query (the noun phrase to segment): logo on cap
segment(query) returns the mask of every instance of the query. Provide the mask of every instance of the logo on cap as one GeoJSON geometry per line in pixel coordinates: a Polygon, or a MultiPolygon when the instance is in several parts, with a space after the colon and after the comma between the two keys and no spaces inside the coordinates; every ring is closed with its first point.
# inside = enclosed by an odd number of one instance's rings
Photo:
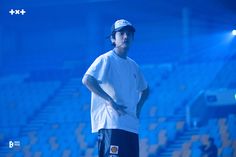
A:
{"type": "Polygon", "coordinates": [[[115,29],[122,27],[128,26],[132,26],[132,24],[126,20],[122,19],[121,20],[117,20],[115,23],[115,29]]]}

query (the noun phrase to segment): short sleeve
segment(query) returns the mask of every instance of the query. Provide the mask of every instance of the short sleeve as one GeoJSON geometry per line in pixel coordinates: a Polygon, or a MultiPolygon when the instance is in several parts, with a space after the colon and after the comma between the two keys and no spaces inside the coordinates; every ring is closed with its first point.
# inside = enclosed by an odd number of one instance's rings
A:
{"type": "Polygon", "coordinates": [[[140,68],[138,66],[138,82],[137,87],[138,91],[142,91],[146,89],[148,85],[146,80],[145,79],[143,74],[140,68]]]}
{"type": "Polygon", "coordinates": [[[100,83],[105,81],[106,80],[106,76],[108,75],[106,75],[109,64],[108,63],[108,59],[103,56],[99,56],[92,64],[88,69],[85,74],[91,75],[92,76],[100,82],[100,83]]]}

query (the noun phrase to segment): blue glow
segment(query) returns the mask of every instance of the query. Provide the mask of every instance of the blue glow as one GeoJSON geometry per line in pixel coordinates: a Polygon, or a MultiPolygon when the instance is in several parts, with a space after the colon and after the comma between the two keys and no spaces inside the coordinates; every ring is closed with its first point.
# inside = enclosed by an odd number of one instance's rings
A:
{"type": "Polygon", "coordinates": [[[236,36],[236,30],[233,30],[232,33],[232,35],[236,36]]]}

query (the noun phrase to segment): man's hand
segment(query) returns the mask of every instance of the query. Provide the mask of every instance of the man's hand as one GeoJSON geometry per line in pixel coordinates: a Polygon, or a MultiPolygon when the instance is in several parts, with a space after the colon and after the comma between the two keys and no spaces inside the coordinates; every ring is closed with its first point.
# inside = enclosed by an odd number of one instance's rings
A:
{"type": "Polygon", "coordinates": [[[125,110],[127,107],[123,105],[119,105],[112,100],[110,100],[109,102],[109,106],[110,104],[112,108],[113,106],[113,109],[117,112],[119,116],[127,114],[127,112],[125,110]]]}
{"type": "Polygon", "coordinates": [[[107,101],[109,105],[115,109],[119,116],[122,115],[126,114],[127,112],[125,110],[127,107],[123,105],[119,105],[113,101],[113,100],[100,86],[98,82],[94,77],[89,75],[85,75],[82,80],[83,84],[92,92],[96,94],[101,97],[107,101]]]}

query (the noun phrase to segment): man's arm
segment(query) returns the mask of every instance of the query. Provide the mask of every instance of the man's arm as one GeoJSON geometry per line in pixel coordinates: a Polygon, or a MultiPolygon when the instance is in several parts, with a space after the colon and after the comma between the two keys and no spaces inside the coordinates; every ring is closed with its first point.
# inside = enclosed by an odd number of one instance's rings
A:
{"type": "Polygon", "coordinates": [[[147,99],[149,94],[149,87],[146,88],[146,89],[142,91],[140,100],[139,101],[137,105],[136,115],[139,119],[141,111],[141,110],[144,103],[147,99]]]}
{"type": "Polygon", "coordinates": [[[126,114],[125,108],[126,109],[127,107],[125,106],[116,104],[112,98],[101,88],[97,80],[92,76],[85,74],[82,80],[82,83],[92,92],[96,94],[106,100],[108,103],[110,105],[116,110],[119,115],[126,114]]]}

